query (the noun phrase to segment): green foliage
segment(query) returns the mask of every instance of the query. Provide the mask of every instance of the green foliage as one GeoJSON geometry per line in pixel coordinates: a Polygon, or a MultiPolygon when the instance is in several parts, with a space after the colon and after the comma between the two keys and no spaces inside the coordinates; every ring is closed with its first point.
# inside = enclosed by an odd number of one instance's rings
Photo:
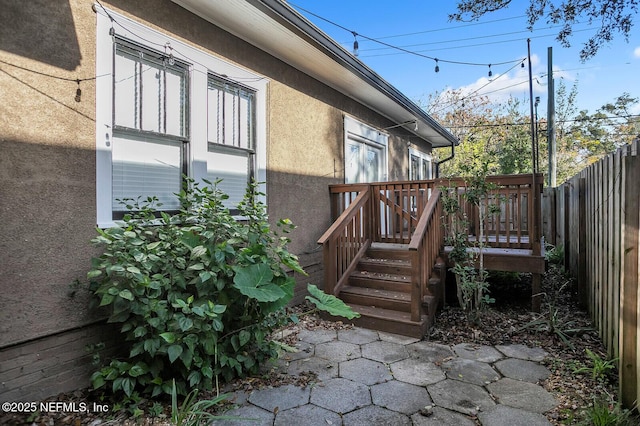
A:
{"type": "Polygon", "coordinates": [[[574,369],[574,373],[591,373],[592,379],[594,380],[603,381],[616,367],[617,358],[609,360],[603,359],[596,353],[587,348],[586,353],[591,361],[592,366],[590,367],[585,366],[578,368],[574,369]]]}
{"type": "Polygon", "coordinates": [[[533,320],[522,326],[519,330],[529,329],[540,332],[552,333],[559,337],[564,344],[571,349],[574,349],[574,345],[571,342],[571,337],[576,334],[591,331],[591,328],[580,327],[576,327],[576,322],[570,318],[570,315],[561,315],[560,311],[557,306],[557,299],[559,295],[570,282],[567,281],[556,291],[551,294],[541,293],[547,300],[548,307],[545,313],[540,314],[533,320]]]}
{"type": "Polygon", "coordinates": [[[632,411],[622,407],[620,403],[614,403],[606,401],[594,401],[596,402],[581,414],[585,418],[578,424],[586,426],[628,426],[637,425],[638,418],[634,419],[632,411]]]}
{"type": "MultiPolygon", "coordinates": [[[[104,248],[103,255],[92,260],[93,269],[87,275],[93,282],[92,289],[99,304],[110,309],[109,322],[121,324],[122,339],[130,346],[126,359],[114,359],[92,375],[93,388],[104,388],[130,397],[136,393],[153,396],[171,393],[174,379],[178,394],[186,395],[191,388],[212,389],[220,376],[226,380],[258,372],[261,364],[278,353],[267,337],[281,323],[273,319],[274,315],[291,300],[295,281],[287,273],[288,268],[304,274],[295,256],[287,251],[288,238],[272,230],[267,221],[265,206],[256,200],[256,186],[251,184],[238,208],[242,221],[237,221],[222,203],[228,197],[217,189],[217,183],[202,187],[190,180],[179,196],[182,208],[173,215],[156,211],[155,199],[124,201],[130,211],[119,225],[105,230],[98,229],[98,236],[92,241],[104,248]]],[[[278,225],[283,234],[294,228],[289,220],[281,220],[278,225]]]]}
{"type": "Polygon", "coordinates": [[[320,290],[314,285],[309,284],[307,288],[311,296],[306,296],[306,299],[315,305],[317,309],[325,311],[332,315],[344,317],[348,319],[359,318],[360,314],[355,312],[341,300],[332,295],[329,295],[320,290]]]}
{"type": "Polygon", "coordinates": [[[219,404],[230,396],[229,394],[222,394],[213,399],[203,400],[198,400],[198,389],[194,389],[186,396],[181,404],[178,403],[178,393],[176,389],[175,380],[172,385],[171,398],[171,422],[173,426],[198,426],[209,423],[214,420],[233,419],[238,419],[233,417],[217,416],[207,411],[219,404]]]}
{"type": "Polygon", "coordinates": [[[545,248],[545,259],[550,263],[556,265],[564,265],[564,246],[557,246],[547,245],[545,248]]]}
{"type": "Polygon", "coordinates": [[[490,304],[496,301],[488,295],[489,290],[488,273],[484,266],[484,222],[488,216],[499,213],[502,200],[490,195],[495,185],[485,180],[488,172],[488,166],[485,162],[479,167],[472,165],[465,169],[465,186],[461,189],[455,187],[441,188],[443,211],[446,217],[443,221],[445,228],[445,245],[453,246],[448,258],[456,263],[451,271],[456,275],[458,300],[460,305],[467,313],[467,318],[473,322],[477,321],[480,311],[490,304]],[[468,241],[469,223],[462,207],[462,202],[470,204],[478,211],[479,227],[475,242],[468,241]]]}

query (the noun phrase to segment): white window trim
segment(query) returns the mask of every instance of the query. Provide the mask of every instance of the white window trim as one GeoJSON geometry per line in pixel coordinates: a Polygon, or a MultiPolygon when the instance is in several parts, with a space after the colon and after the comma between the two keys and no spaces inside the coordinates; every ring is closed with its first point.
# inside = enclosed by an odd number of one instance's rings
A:
{"type": "MultiPolygon", "coordinates": [[[[112,178],[113,100],[112,95],[113,87],[112,83],[114,38],[109,33],[112,27],[118,36],[130,41],[157,51],[162,51],[164,46],[169,43],[173,56],[189,64],[189,97],[190,101],[189,134],[189,176],[199,182],[207,173],[207,79],[210,72],[231,78],[256,91],[255,106],[256,121],[255,136],[256,165],[255,180],[261,183],[258,190],[266,195],[266,166],[267,119],[266,106],[268,80],[262,76],[234,65],[141,24],[108,9],[97,8],[96,65],[96,73],[98,77],[96,85],[96,195],[97,225],[103,228],[113,226],[117,223],[112,219],[112,207],[111,190],[112,178]],[[118,25],[113,25],[107,13],[117,21],[118,25]]],[[[261,197],[260,201],[266,203],[266,196],[261,197]]]]}
{"type": "Polygon", "coordinates": [[[344,141],[343,145],[344,165],[344,175],[346,180],[346,165],[348,154],[348,141],[351,140],[365,143],[381,147],[383,151],[382,159],[383,163],[382,167],[383,171],[383,175],[381,181],[388,181],[388,143],[389,135],[359,121],[351,117],[344,115],[344,141]]]}
{"type": "Polygon", "coordinates": [[[417,178],[413,176],[413,172],[411,166],[411,156],[415,156],[424,160],[428,161],[430,164],[430,171],[431,176],[425,179],[432,179],[434,171],[433,168],[433,158],[431,154],[427,154],[412,147],[409,147],[408,151],[409,169],[409,180],[417,180],[417,178]]]}

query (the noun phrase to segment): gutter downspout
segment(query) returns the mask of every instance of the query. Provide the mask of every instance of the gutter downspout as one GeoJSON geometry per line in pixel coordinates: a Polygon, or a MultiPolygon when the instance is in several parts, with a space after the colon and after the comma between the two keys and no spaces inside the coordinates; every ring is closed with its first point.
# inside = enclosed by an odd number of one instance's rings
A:
{"type": "Polygon", "coordinates": [[[455,142],[451,142],[451,155],[448,157],[444,159],[437,162],[436,161],[435,168],[435,178],[439,178],[440,170],[440,164],[444,163],[451,160],[455,157],[455,152],[454,148],[455,146],[455,142]]]}

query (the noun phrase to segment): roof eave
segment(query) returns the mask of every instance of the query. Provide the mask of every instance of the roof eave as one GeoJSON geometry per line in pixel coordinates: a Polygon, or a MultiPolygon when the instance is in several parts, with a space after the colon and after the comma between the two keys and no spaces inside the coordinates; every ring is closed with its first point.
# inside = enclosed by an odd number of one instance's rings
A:
{"type": "Polygon", "coordinates": [[[458,142],[457,138],[448,131],[416,104],[287,4],[279,0],[226,0],[222,2],[214,2],[203,0],[171,0],[192,12],[322,82],[372,109],[396,123],[412,123],[404,127],[408,131],[429,142],[435,147],[449,146],[458,142]],[[418,124],[418,130],[414,130],[414,119],[418,124]]]}

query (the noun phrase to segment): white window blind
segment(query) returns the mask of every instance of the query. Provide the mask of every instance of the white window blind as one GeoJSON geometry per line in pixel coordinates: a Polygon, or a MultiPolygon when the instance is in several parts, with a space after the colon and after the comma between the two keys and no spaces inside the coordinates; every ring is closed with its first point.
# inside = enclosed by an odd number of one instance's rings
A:
{"type": "Polygon", "coordinates": [[[222,180],[217,187],[229,196],[224,205],[232,211],[244,197],[250,177],[252,156],[249,152],[239,150],[236,152],[221,152],[211,151],[208,153],[207,166],[207,179],[211,181],[222,179],[222,180]]]}
{"type": "Polygon", "coordinates": [[[178,200],[174,194],[180,192],[182,179],[181,143],[169,141],[150,141],[143,138],[128,137],[126,138],[114,137],[112,152],[112,174],[113,178],[112,187],[113,212],[127,211],[126,207],[118,201],[126,198],[135,199],[139,197],[145,199],[150,196],[156,196],[162,204],[160,210],[174,210],[179,208],[178,200]]]}

